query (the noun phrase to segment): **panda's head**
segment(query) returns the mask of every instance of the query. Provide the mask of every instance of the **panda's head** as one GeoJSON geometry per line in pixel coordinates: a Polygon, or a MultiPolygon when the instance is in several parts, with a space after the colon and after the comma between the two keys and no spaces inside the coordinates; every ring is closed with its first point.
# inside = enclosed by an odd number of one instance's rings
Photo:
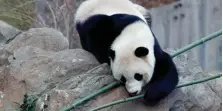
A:
{"type": "Polygon", "coordinates": [[[154,69],[155,65],[154,46],[154,39],[152,34],[150,31],[149,27],[141,22],[136,22],[132,24],[131,24],[125,28],[119,36],[113,43],[111,47],[111,49],[109,49],[109,55],[111,67],[114,78],[124,83],[127,90],[131,96],[138,95],[142,90],[143,86],[145,86],[150,80],[153,74],[154,69]]]}

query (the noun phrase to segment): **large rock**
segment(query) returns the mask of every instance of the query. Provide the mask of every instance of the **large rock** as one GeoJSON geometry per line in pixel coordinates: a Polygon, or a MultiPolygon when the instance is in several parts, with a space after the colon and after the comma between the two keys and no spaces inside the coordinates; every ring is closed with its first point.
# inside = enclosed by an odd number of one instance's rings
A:
{"type": "Polygon", "coordinates": [[[22,103],[23,101],[23,97],[25,93],[25,88],[23,82],[17,80],[12,76],[9,73],[9,66],[7,66],[11,63],[8,61],[8,57],[12,55],[12,54],[8,52],[8,51],[3,48],[1,48],[0,51],[0,111],[6,110],[8,111],[17,110],[15,109],[19,107],[19,104],[16,103],[22,103]]]}
{"type": "MultiPolygon", "coordinates": [[[[219,79],[212,81],[208,82],[208,84],[215,93],[217,93],[217,94],[219,98],[222,98],[222,78],[219,78],[219,79]]],[[[222,72],[214,72],[216,73],[212,72],[212,74],[208,74],[209,76],[213,76],[213,74],[219,74],[222,72]]]]}
{"type": "MultiPolygon", "coordinates": [[[[149,111],[147,110],[154,111],[202,111],[206,110],[211,111],[218,111],[221,106],[221,98],[218,97],[218,93],[212,90],[212,88],[208,84],[210,81],[209,82],[177,89],[173,92],[166,98],[160,102],[157,106],[151,107],[144,105],[141,99],[125,103],[124,103],[103,109],[102,111],[137,111],[135,110],[142,111],[149,111]]],[[[176,64],[180,74],[180,82],[179,84],[187,83],[195,80],[205,78],[203,77],[207,76],[202,70],[200,66],[196,63],[194,59],[189,58],[186,54],[174,58],[174,61],[176,64]]],[[[94,100],[91,101],[87,104],[91,104],[87,108],[93,108],[102,105],[106,104],[115,100],[120,99],[124,97],[128,97],[128,95],[123,86],[109,91],[108,93],[97,96],[94,100]]],[[[86,110],[86,106],[85,104],[81,109],[82,111],[86,110]]],[[[218,84],[219,88],[221,85],[219,82],[218,84]]],[[[212,82],[214,81],[218,81],[218,79],[216,80],[212,80],[212,82]]],[[[168,52],[172,52],[174,51],[170,51],[168,52]]]]}
{"type": "Polygon", "coordinates": [[[50,28],[33,28],[31,29],[30,29],[26,32],[21,33],[21,34],[8,44],[6,46],[7,50],[11,52],[20,48],[20,47],[29,46],[37,47],[43,49],[47,51],[52,51],[56,52],[67,49],[69,48],[69,44],[67,38],[64,37],[62,33],[54,29],[50,28]]]}
{"type": "MultiPolygon", "coordinates": [[[[94,78],[87,81],[88,75],[93,74],[87,71],[91,69],[98,66],[100,64],[96,61],[95,57],[86,51],[80,49],[64,50],[59,52],[47,51],[41,49],[36,47],[29,46],[25,46],[18,49],[14,51],[13,55],[9,55],[8,61],[10,65],[0,67],[0,72],[5,72],[0,74],[0,90],[3,92],[4,98],[1,103],[3,103],[3,108],[1,109],[8,110],[13,110],[19,107],[23,102],[24,97],[25,93],[29,94],[38,95],[42,93],[44,94],[49,91],[57,87],[69,87],[65,84],[64,80],[69,84],[75,85],[79,81],[85,81],[89,83],[88,87],[83,84],[83,85],[80,89],[86,88],[86,90],[95,90],[89,88],[93,81],[92,80],[96,79],[96,81],[101,79],[107,82],[112,82],[107,79],[103,79],[103,76],[98,75],[98,78],[92,75],[94,78]],[[66,81],[71,79],[69,78],[73,78],[73,81],[66,81]],[[85,79],[83,80],[79,78],[85,79]]],[[[96,88],[102,87],[102,83],[96,84],[96,88]]],[[[109,79],[112,79],[111,74],[109,79]]],[[[71,88],[75,86],[70,85],[71,88]]]]}
{"type": "MultiPolygon", "coordinates": [[[[36,110],[39,111],[43,110],[56,111],[71,104],[75,101],[86,96],[87,95],[114,81],[109,66],[105,64],[100,65],[93,55],[81,49],[76,49],[68,50],[68,41],[61,33],[53,29],[47,28],[34,28],[36,29],[31,29],[19,35],[4,48],[0,48],[0,110],[16,110],[23,102],[24,93],[32,94],[40,96],[36,104],[36,110]]],[[[200,84],[177,89],[166,98],[160,102],[157,106],[151,107],[147,106],[142,103],[141,99],[118,105],[104,109],[105,111],[110,110],[114,111],[118,110],[131,111],[139,110],[144,111],[150,110],[155,111],[201,111],[205,110],[212,111],[220,111],[221,107],[221,79],[217,79],[208,82],[200,84]]],[[[205,74],[195,60],[184,54],[173,59],[176,64],[180,74],[180,84],[203,78],[209,75],[205,74]]],[[[115,88],[107,92],[96,97],[90,101],[80,106],[76,110],[85,111],[94,107],[102,105],[124,97],[128,97],[128,94],[123,86],[115,88]]],[[[173,53],[173,50],[168,50],[168,52],[173,53]]]]}
{"type": "Polygon", "coordinates": [[[57,83],[63,79],[69,78],[71,76],[85,72],[94,67],[98,65],[98,63],[94,57],[89,53],[81,49],[66,50],[58,52],[54,53],[56,52],[45,51],[39,48],[26,46],[28,47],[23,47],[15,51],[14,50],[14,55],[9,57],[9,60],[11,64],[10,67],[10,74],[18,80],[20,81],[24,81],[26,83],[28,92],[34,92],[38,94],[45,90],[51,85],[51,86],[57,83]],[[69,75],[70,72],[74,72],[73,73],[69,75]]]}
{"type": "Polygon", "coordinates": [[[7,66],[4,66],[0,67],[0,111],[11,111],[18,110],[18,109],[23,102],[23,98],[25,93],[26,93],[26,87],[23,81],[19,81],[9,74],[9,71],[7,66]]]}
{"type": "MultiPolygon", "coordinates": [[[[208,83],[204,83],[177,89],[166,98],[160,102],[157,106],[152,107],[144,105],[141,99],[129,102],[104,109],[101,111],[137,111],[135,110],[144,111],[149,111],[147,110],[154,111],[204,111],[202,110],[218,111],[221,106],[221,98],[219,98],[218,93],[215,92],[208,83]]],[[[89,72],[93,74],[88,75],[82,74],[82,76],[86,78],[78,81],[77,78],[72,78],[63,83],[64,85],[62,87],[58,87],[54,89],[50,92],[46,93],[38,100],[37,105],[37,111],[43,110],[53,111],[58,110],[64,107],[69,105],[75,101],[98,89],[99,87],[95,88],[97,84],[102,83],[99,81],[96,82],[93,78],[99,78],[93,72],[89,72]],[[85,80],[89,81],[88,76],[90,76],[89,78],[92,78],[91,81],[95,81],[94,84],[85,83],[85,80]],[[83,85],[81,84],[88,84],[83,87],[77,87],[83,85]],[[49,97],[51,99],[45,99],[45,97],[49,97]],[[70,81],[75,81],[73,83],[70,81]],[[44,108],[45,105],[45,110],[44,108]]],[[[187,83],[199,79],[201,79],[207,76],[202,70],[200,66],[196,63],[194,59],[189,58],[186,54],[174,58],[174,61],[176,64],[180,74],[180,83],[178,84],[187,83]]],[[[112,89],[106,93],[102,94],[98,96],[86,103],[76,108],[75,111],[85,111],[98,106],[126,97],[128,97],[128,94],[123,86],[116,88],[112,89]]],[[[103,75],[105,80],[109,78],[110,76],[103,75]]],[[[102,73],[106,68],[103,68],[102,73]]],[[[218,85],[221,86],[220,82],[218,85]]],[[[172,50],[168,52],[173,52],[172,50]]],[[[211,81],[216,81],[215,79],[211,81]]],[[[110,82],[105,82],[108,83],[110,82]]]]}
{"type": "Polygon", "coordinates": [[[13,54],[11,53],[4,48],[5,47],[0,47],[0,66],[7,65],[9,64],[8,57],[13,54]]]}
{"type": "MultiPolygon", "coordinates": [[[[14,54],[9,57],[10,66],[8,68],[8,75],[5,79],[13,81],[6,85],[8,88],[3,89],[4,96],[8,98],[7,100],[13,104],[12,100],[22,104],[23,96],[25,92],[29,94],[35,94],[40,96],[36,104],[36,110],[39,111],[43,110],[52,111],[56,111],[64,107],[69,105],[106,85],[114,81],[109,66],[106,64],[99,65],[95,58],[89,53],[81,49],[76,49],[60,51],[61,52],[46,51],[36,47],[26,46],[27,47],[22,47],[14,51],[14,54]],[[15,92],[12,94],[8,92],[15,92]]],[[[154,111],[201,111],[206,110],[217,111],[221,106],[221,100],[219,95],[221,90],[215,89],[212,87],[221,86],[220,81],[213,85],[213,83],[208,82],[206,83],[200,84],[177,89],[165,99],[161,101],[159,105],[152,107],[144,105],[141,99],[104,109],[105,111],[108,110],[117,111],[115,110],[134,111],[136,110],[145,111],[149,110],[154,111]]],[[[195,61],[185,54],[174,58],[174,59],[180,74],[180,84],[185,83],[202,78],[206,76],[200,67],[195,61]]],[[[123,86],[116,88],[109,91],[96,97],[90,101],[80,106],[76,110],[85,111],[94,107],[102,105],[124,97],[128,97],[128,94],[123,86]]]]}
{"type": "MultiPolygon", "coordinates": [[[[103,64],[90,70],[84,73],[72,77],[61,83],[56,86],[58,87],[49,92],[44,94],[38,101],[37,104],[37,111],[45,110],[49,111],[58,111],[65,106],[67,106],[73,103],[73,101],[77,100],[84,97],[89,94],[112,82],[114,80],[107,64],[103,64]],[[47,97],[50,99],[45,99],[47,97]],[[44,108],[45,105],[45,109],[44,108]]],[[[84,108],[82,107],[80,107],[81,109],[84,110],[90,107],[90,103],[83,105],[85,106],[84,109],[81,108],[84,108]]]]}
{"type": "Polygon", "coordinates": [[[8,24],[3,21],[0,20],[0,46],[2,46],[7,43],[11,41],[13,39],[19,34],[21,33],[21,31],[14,27],[8,24]]]}

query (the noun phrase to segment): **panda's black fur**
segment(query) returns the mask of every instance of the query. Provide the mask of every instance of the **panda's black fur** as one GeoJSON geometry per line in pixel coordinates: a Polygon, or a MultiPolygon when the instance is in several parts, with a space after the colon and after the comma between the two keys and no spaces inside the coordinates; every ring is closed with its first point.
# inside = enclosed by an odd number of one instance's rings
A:
{"type": "MultiPolygon", "coordinates": [[[[90,52],[97,58],[100,63],[106,63],[110,64],[109,59],[109,55],[114,61],[115,57],[115,51],[111,50],[110,47],[113,42],[116,38],[122,31],[125,27],[137,21],[141,21],[144,22],[143,20],[138,17],[133,15],[123,14],[115,14],[110,16],[106,15],[95,15],[90,17],[83,22],[82,23],[78,23],[76,24],[76,28],[80,36],[82,47],[86,50],[90,52]]],[[[158,42],[153,34],[155,42],[154,49],[155,57],[156,61],[155,66],[154,73],[150,82],[145,86],[146,88],[146,92],[144,97],[145,101],[151,105],[155,104],[163,98],[173,91],[178,82],[178,73],[175,65],[172,59],[169,54],[168,54],[161,49],[158,42]]],[[[137,52],[136,56],[140,56],[146,53],[144,50],[137,52]]]]}
{"type": "Polygon", "coordinates": [[[178,83],[179,79],[178,78],[178,73],[175,65],[173,61],[171,56],[167,53],[163,51],[160,47],[158,42],[154,34],[153,35],[155,39],[155,43],[154,48],[156,61],[153,76],[151,80],[147,85],[146,88],[146,92],[144,96],[144,98],[148,104],[153,105],[157,104],[158,100],[159,101],[173,91],[178,83]]]}
{"type": "Polygon", "coordinates": [[[84,49],[94,54],[100,63],[104,63],[105,62],[109,64],[109,60],[108,55],[110,51],[107,50],[109,50],[111,45],[116,38],[122,31],[125,27],[132,23],[140,20],[141,21],[142,21],[139,17],[131,15],[123,14],[115,14],[110,16],[106,15],[95,15],[90,17],[83,23],[77,23],[76,27],[78,32],[79,32],[80,37],[82,46],[84,49]]]}

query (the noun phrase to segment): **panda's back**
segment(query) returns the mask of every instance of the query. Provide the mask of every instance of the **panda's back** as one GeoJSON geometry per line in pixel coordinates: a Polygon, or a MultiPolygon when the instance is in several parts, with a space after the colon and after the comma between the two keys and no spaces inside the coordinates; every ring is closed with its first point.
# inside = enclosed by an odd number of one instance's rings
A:
{"type": "Polygon", "coordinates": [[[86,20],[86,18],[91,17],[89,16],[100,14],[108,15],[121,14],[125,14],[134,15],[139,17],[143,20],[146,21],[142,14],[135,8],[135,4],[134,4],[128,0],[87,0],[81,4],[79,9],[77,10],[75,18],[75,21],[82,22],[86,20]]]}
{"type": "MultiPolygon", "coordinates": [[[[145,29],[147,34],[149,28],[147,25],[146,21],[142,15],[136,8],[134,4],[128,0],[87,0],[80,5],[76,13],[75,20],[75,25],[80,37],[82,48],[92,53],[98,59],[100,63],[105,63],[103,62],[109,63],[108,53],[107,53],[114,41],[118,38],[120,39],[120,37],[119,37],[122,32],[123,35],[123,30],[130,26],[130,24],[136,23],[142,23],[143,25],[139,27],[134,27],[133,32],[140,32],[142,29],[142,27],[148,27],[145,29]],[[140,31],[136,31],[136,29],[138,30],[140,31]]],[[[131,39],[134,37],[130,36],[127,39],[127,41],[135,40],[137,38],[131,39]]],[[[122,43],[126,43],[126,38],[125,40],[122,36],[121,39],[122,43]]],[[[132,31],[126,31],[130,33],[132,31]]],[[[128,50],[131,47],[127,47],[128,50]]]]}

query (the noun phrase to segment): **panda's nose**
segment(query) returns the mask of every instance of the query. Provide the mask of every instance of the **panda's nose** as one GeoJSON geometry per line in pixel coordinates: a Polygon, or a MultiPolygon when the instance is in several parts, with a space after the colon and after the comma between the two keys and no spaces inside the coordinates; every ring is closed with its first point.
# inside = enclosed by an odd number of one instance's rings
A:
{"type": "Polygon", "coordinates": [[[138,92],[137,90],[136,92],[130,93],[128,94],[131,96],[136,96],[138,92]]]}

